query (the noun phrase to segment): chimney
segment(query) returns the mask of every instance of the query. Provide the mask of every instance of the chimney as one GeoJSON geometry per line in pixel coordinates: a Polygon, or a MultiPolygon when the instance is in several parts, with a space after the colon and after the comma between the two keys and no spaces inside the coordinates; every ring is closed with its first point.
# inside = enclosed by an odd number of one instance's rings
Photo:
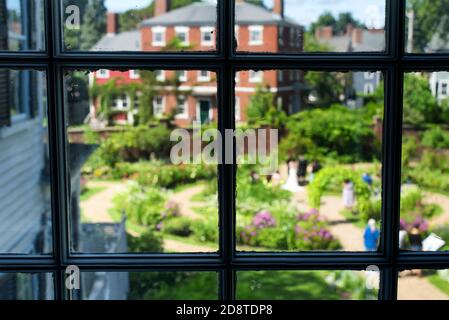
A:
{"type": "Polygon", "coordinates": [[[107,34],[110,35],[115,35],[118,31],[118,16],[117,14],[112,12],[108,12],[107,15],[107,34]]]}
{"type": "Polygon", "coordinates": [[[170,0],[155,0],[155,3],[154,16],[159,16],[164,14],[170,11],[170,0]]]}
{"type": "Polygon", "coordinates": [[[361,44],[363,40],[363,29],[359,28],[354,28],[353,32],[352,33],[352,43],[355,44],[361,44]]]}
{"type": "Polygon", "coordinates": [[[322,40],[324,39],[329,40],[327,39],[332,39],[333,35],[333,27],[331,26],[327,26],[323,27],[320,27],[316,29],[315,34],[315,38],[318,40],[322,40]]]}
{"type": "Polygon", "coordinates": [[[274,0],[273,12],[276,14],[280,15],[283,19],[284,15],[284,0],[274,0]]]}

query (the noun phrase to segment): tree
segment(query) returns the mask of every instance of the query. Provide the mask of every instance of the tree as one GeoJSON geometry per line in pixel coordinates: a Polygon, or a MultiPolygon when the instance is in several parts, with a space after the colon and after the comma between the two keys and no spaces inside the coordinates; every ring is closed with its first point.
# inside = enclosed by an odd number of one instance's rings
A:
{"type": "Polygon", "coordinates": [[[81,26],[81,37],[80,50],[88,50],[92,48],[101,38],[106,32],[106,18],[107,10],[104,0],[89,0],[89,1],[86,7],[85,12],[81,26]]]}
{"type": "Polygon", "coordinates": [[[270,125],[279,129],[282,124],[285,117],[285,113],[277,108],[274,101],[274,94],[270,92],[269,87],[257,86],[255,94],[251,98],[247,111],[247,119],[249,125],[270,125]]]}
{"type": "Polygon", "coordinates": [[[434,35],[445,41],[449,41],[447,31],[449,28],[448,10],[449,6],[449,0],[440,0],[436,1],[432,0],[409,0],[407,2],[409,11],[413,10],[414,14],[413,37],[413,44],[414,52],[424,52],[426,48],[434,35]]]}
{"type": "Polygon", "coordinates": [[[327,11],[319,16],[318,20],[311,24],[311,31],[314,35],[316,29],[320,27],[331,26],[333,29],[333,33],[338,35],[340,34],[344,34],[348,25],[350,24],[358,28],[367,28],[364,24],[357,20],[353,17],[351,12],[346,12],[340,13],[337,19],[333,16],[331,12],[327,11]]]}
{"type": "Polygon", "coordinates": [[[344,74],[340,73],[332,72],[324,72],[310,71],[305,74],[305,81],[311,93],[315,97],[315,101],[313,103],[316,107],[327,108],[333,104],[341,102],[341,98],[345,93],[346,82],[348,81],[344,74]]]}

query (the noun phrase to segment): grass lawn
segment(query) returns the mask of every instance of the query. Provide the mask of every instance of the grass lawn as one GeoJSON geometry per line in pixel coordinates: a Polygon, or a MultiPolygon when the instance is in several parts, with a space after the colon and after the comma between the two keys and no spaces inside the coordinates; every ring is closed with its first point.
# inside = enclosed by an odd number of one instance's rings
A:
{"type": "Polygon", "coordinates": [[[105,188],[107,187],[90,187],[92,188],[87,188],[80,196],[80,200],[81,202],[89,200],[91,197],[107,189],[105,188]]]}
{"type": "Polygon", "coordinates": [[[428,277],[428,279],[431,283],[449,296],[449,282],[448,282],[443,279],[437,274],[433,274],[428,277]]]}

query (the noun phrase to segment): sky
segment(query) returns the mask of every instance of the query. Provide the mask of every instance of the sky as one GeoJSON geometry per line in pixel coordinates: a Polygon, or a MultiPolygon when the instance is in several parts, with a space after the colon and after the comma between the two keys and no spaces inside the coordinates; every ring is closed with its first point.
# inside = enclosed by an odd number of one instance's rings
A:
{"type": "MultiPolygon", "coordinates": [[[[318,18],[324,11],[331,11],[335,16],[340,13],[349,11],[359,20],[365,23],[368,27],[383,28],[385,21],[385,0],[285,0],[285,12],[287,16],[293,19],[303,26],[308,26],[318,18]]],[[[106,0],[106,5],[110,11],[119,12],[125,11],[132,8],[141,8],[147,6],[153,0],[106,0]]],[[[263,0],[268,7],[272,7],[273,0],[263,0]]],[[[213,0],[209,0],[209,2],[216,2],[213,0]]]]}

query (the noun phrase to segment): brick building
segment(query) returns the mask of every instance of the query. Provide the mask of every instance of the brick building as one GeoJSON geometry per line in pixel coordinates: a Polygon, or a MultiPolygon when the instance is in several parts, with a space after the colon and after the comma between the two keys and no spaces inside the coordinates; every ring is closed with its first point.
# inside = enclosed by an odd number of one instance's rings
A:
{"type": "MultiPolygon", "coordinates": [[[[174,41],[186,51],[210,51],[216,49],[216,5],[205,2],[199,2],[170,11],[170,0],[155,0],[155,16],[141,22],[136,30],[118,33],[117,14],[108,13],[107,33],[92,50],[99,50],[106,48],[112,51],[121,51],[125,50],[154,52],[168,50],[174,41]]],[[[275,0],[273,10],[241,1],[236,1],[236,39],[239,51],[297,53],[302,51],[304,28],[284,16],[284,0],[275,0]]],[[[154,98],[153,109],[155,116],[161,116],[175,111],[175,123],[182,127],[190,125],[194,121],[209,122],[217,119],[216,74],[208,71],[188,70],[184,71],[160,70],[157,74],[157,80],[161,82],[161,86],[166,85],[166,80],[178,78],[177,95],[167,90],[154,98]]],[[[275,96],[275,103],[289,113],[294,113],[300,109],[300,89],[303,77],[300,71],[281,71],[277,70],[259,71],[240,71],[236,77],[236,120],[246,121],[246,111],[251,98],[258,86],[268,86],[275,96]]],[[[112,108],[116,110],[114,118],[117,123],[132,123],[136,111],[130,110],[130,99],[125,95],[115,99],[112,108]]],[[[126,72],[99,70],[93,76],[92,81],[102,84],[115,77],[121,77],[125,82],[139,81],[139,73],[133,70],[126,72]]],[[[97,110],[95,101],[92,107],[97,110]]]]}

